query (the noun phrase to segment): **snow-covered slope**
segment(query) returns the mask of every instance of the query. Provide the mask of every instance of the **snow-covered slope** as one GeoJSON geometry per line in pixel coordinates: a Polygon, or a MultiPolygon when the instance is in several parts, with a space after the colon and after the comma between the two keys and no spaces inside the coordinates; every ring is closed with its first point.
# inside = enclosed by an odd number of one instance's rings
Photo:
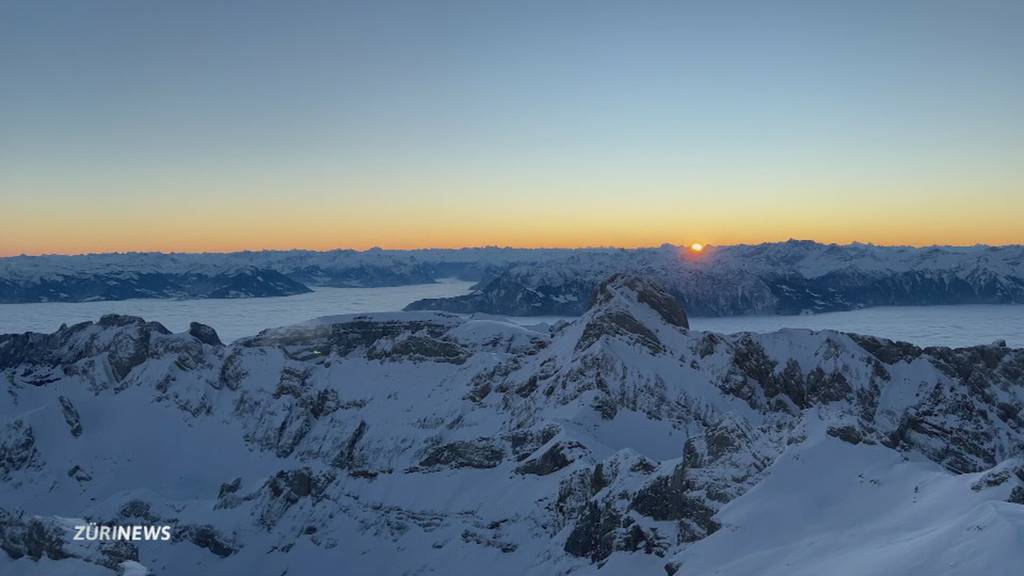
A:
{"type": "Polygon", "coordinates": [[[690,332],[685,312],[674,297],[646,280],[620,274],[604,282],[583,317],[539,332],[497,319],[424,312],[332,317],[264,332],[227,347],[199,323],[181,335],[132,317],[108,317],[48,334],[0,335],[0,550],[0,572],[9,573],[303,574],[340,570],[347,574],[819,574],[1016,574],[1024,561],[1024,351],[998,345],[925,349],[866,336],[792,330],[763,335],[690,332]],[[171,542],[75,542],[68,527],[92,521],[106,525],[171,525],[171,542]]]}
{"type": "Polygon", "coordinates": [[[1010,493],[1010,486],[988,487],[978,474],[950,475],[931,462],[906,458],[887,448],[855,446],[819,435],[785,452],[769,470],[764,481],[721,511],[719,517],[728,528],[673,557],[673,562],[686,568],[684,573],[725,575],[814,576],[825,574],[840,576],[965,574],[1011,574],[1019,571],[1024,536],[1024,506],[993,499],[1010,493]]]}

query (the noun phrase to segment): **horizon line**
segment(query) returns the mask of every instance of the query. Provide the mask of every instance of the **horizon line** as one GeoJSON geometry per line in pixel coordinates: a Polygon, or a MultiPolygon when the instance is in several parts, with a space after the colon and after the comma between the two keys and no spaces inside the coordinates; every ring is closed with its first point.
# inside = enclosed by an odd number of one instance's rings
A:
{"type": "MultiPolygon", "coordinates": [[[[379,246],[372,246],[364,249],[344,247],[326,248],[322,249],[298,247],[286,248],[260,248],[233,250],[181,251],[145,250],[127,250],[123,251],[62,253],[54,252],[8,254],[0,255],[0,259],[62,257],[118,256],[139,255],[162,255],[166,256],[185,255],[228,255],[252,253],[276,253],[299,252],[319,253],[342,252],[366,253],[375,252],[424,252],[429,251],[502,250],[541,251],[562,250],[566,251],[607,250],[653,250],[667,247],[680,248],[689,248],[692,243],[682,243],[664,242],[659,245],[633,246],[597,245],[575,246],[523,246],[488,244],[453,247],[442,247],[432,246],[413,248],[391,248],[379,246]]],[[[899,243],[889,244],[859,241],[841,242],[825,242],[812,239],[790,238],[786,240],[769,241],[750,243],[745,242],[730,244],[701,243],[704,249],[794,243],[811,243],[824,246],[837,246],[841,247],[866,246],[885,248],[908,248],[917,249],[940,248],[1008,248],[1024,246],[1024,242],[1020,243],[991,244],[985,243],[963,244],[907,244],[899,243]]]]}

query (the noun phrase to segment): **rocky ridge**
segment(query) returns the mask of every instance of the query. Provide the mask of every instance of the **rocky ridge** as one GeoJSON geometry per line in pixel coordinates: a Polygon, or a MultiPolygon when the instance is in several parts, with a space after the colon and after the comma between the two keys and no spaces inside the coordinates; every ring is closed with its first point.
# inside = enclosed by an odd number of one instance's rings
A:
{"type": "MultiPolygon", "coordinates": [[[[112,573],[143,568],[157,574],[202,570],[204,574],[307,573],[328,566],[347,566],[352,574],[467,573],[486,565],[495,574],[643,573],[742,574],[751,561],[766,572],[793,569],[786,545],[801,545],[800,524],[829,535],[819,523],[833,521],[832,551],[854,540],[849,534],[877,521],[856,511],[877,508],[877,516],[904,534],[922,534],[915,547],[891,550],[876,573],[897,572],[908,562],[934,574],[952,574],[937,535],[952,530],[971,551],[972,569],[1010,575],[1024,556],[1004,530],[1024,530],[1024,351],[997,344],[956,349],[926,348],[866,336],[801,330],[729,335],[691,331],[679,301],[657,285],[634,275],[616,275],[600,284],[581,318],[542,329],[430,311],[334,317],[265,332],[225,347],[210,328],[197,324],[179,335],[139,318],[110,316],[48,334],[0,335],[0,477],[0,564],[14,574],[33,574],[41,563],[59,569],[112,573]],[[108,549],[68,541],[68,526],[77,522],[166,524],[174,527],[172,543],[140,542],[108,549]],[[830,501],[830,512],[802,517],[803,506],[820,507],[830,501]],[[914,556],[921,547],[934,551],[932,560],[914,556]],[[760,525],[766,516],[776,518],[772,531],[760,525]]],[[[797,561],[809,571],[830,559],[826,553],[797,561]]]]}

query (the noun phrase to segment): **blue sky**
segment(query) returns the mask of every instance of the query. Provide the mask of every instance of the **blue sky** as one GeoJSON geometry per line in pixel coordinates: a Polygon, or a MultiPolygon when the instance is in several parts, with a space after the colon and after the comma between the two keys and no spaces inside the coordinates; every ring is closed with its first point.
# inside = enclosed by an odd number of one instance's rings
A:
{"type": "Polygon", "coordinates": [[[0,199],[9,221],[0,235],[0,254],[126,250],[188,250],[305,247],[512,245],[650,245],[664,241],[730,243],[803,237],[829,241],[927,244],[1024,242],[1024,36],[1024,2],[104,2],[1,2],[0,12],[0,199]]]}

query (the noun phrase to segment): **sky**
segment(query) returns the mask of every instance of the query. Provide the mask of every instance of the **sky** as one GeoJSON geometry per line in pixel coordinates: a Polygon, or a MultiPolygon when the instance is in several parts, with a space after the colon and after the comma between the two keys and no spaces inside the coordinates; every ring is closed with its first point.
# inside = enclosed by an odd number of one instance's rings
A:
{"type": "Polygon", "coordinates": [[[651,246],[665,242],[725,244],[800,239],[922,245],[1024,242],[1024,1],[812,1],[800,2],[524,1],[292,2],[0,0],[0,255],[126,251],[195,251],[282,248],[516,246],[651,246]]]}

